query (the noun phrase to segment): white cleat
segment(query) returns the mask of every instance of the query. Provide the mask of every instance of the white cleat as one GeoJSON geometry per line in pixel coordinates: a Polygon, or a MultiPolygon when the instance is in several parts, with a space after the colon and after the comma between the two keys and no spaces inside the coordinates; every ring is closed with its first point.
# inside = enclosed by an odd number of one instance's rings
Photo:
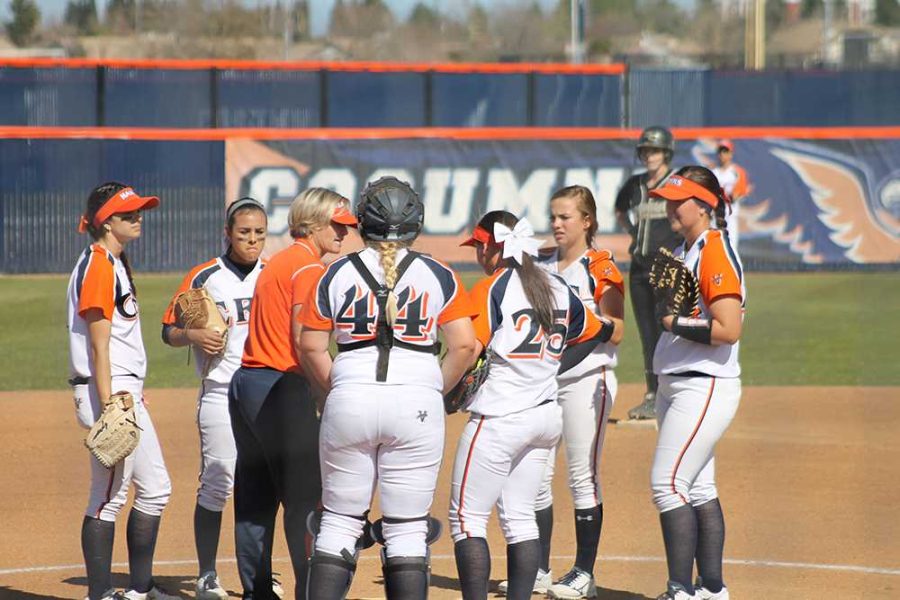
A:
{"type": "Polygon", "coordinates": [[[182,600],[179,596],[168,593],[167,591],[155,584],[154,583],[149,591],[144,593],[137,592],[136,590],[127,590],[123,595],[124,600],[182,600]]]}
{"type": "Polygon", "coordinates": [[[666,592],[657,597],[657,600],[697,600],[699,596],[689,594],[680,584],[669,581],[666,592]]]}
{"type": "Polygon", "coordinates": [[[730,600],[729,593],[727,587],[723,586],[719,592],[712,592],[703,586],[702,578],[698,577],[695,584],[695,596],[696,600],[730,600]]]}
{"type": "MultiPolygon", "coordinates": [[[[546,594],[552,584],[552,571],[544,571],[539,568],[536,578],[533,590],[533,594],[546,594]]],[[[506,595],[508,590],[508,581],[503,581],[498,584],[497,591],[500,594],[506,595]]]]}
{"type": "Polygon", "coordinates": [[[228,598],[228,593],[222,586],[215,571],[209,571],[197,579],[195,586],[196,596],[197,600],[224,600],[228,598]]]}
{"type": "Polygon", "coordinates": [[[272,590],[275,595],[280,599],[284,599],[284,590],[279,580],[275,576],[279,574],[273,572],[272,586],[272,590]]]}
{"type": "Polygon", "coordinates": [[[593,575],[577,567],[574,567],[548,590],[548,597],[558,599],[572,599],[597,598],[597,591],[593,575]]]}

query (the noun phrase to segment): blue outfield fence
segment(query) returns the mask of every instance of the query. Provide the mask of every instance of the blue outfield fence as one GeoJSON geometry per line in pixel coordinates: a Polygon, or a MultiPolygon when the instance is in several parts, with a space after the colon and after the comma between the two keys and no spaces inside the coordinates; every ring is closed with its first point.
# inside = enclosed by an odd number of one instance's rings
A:
{"type": "Polygon", "coordinates": [[[221,250],[221,234],[224,200],[224,146],[223,142],[107,140],[7,140],[0,142],[0,273],[69,272],[78,252],[91,242],[88,235],[78,233],[76,228],[91,189],[100,183],[113,180],[131,185],[140,193],[158,195],[163,201],[158,209],[147,213],[146,233],[129,251],[135,268],[147,271],[179,270],[207,259],[221,250]]]}
{"type": "MultiPolygon", "coordinates": [[[[589,187],[596,198],[600,246],[612,249],[620,263],[628,262],[628,237],[617,225],[614,208],[617,192],[635,168],[633,140],[607,129],[604,136],[588,137],[592,130],[559,131],[542,138],[528,138],[526,130],[447,130],[430,137],[419,129],[376,137],[347,137],[349,129],[329,139],[328,130],[282,137],[278,130],[257,130],[260,139],[230,138],[223,131],[185,132],[170,129],[160,134],[183,139],[111,139],[148,134],[144,130],[95,131],[94,138],[27,138],[28,131],[6,130],[7,139],[0,136],[0,273],[68,272],[76,255],[90,240],[75,230],[89,191],[103,181],[118,180],[162,199],[161,207],[147,214],[145,234],[130,251],[135,267],[144,271],[182,271],[220,252],[225,202],[247,194],[263,202],[269,215],[269,252],[287,244],[287,211],[294,197],[309,186],[327,187],[355,199],[366,182],[390,173],[410,182],[424,199],[426,216],[420,247],[451,263],[471,262],[472,254],[458,246],[485,210],[505,209],[529,218],[540,235],[548,235],[549,197],[560,187],[577,184],[589,187]]],[[[852,136],[844,130],[803,130],[816,139],[796,139],[767,130],[734,141],[737,160],[746,169],[753,189],[739,204],[739,252],[748,270],[779,270],[900,268],[900,128],[869,130],[870,139],[852,136]]],[[[677,131],[676,164],[711,162],[722,130],[677,131]]]]}

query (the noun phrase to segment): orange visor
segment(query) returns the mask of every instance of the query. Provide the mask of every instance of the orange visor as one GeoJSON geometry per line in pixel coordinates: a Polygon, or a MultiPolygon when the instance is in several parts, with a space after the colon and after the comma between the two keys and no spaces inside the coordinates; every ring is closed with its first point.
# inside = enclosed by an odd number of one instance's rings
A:
{"type": "Polygon", "coordinates": [[[649,196],[663,198],[670,201],[683,201],[695,198],[707,204],[715,209],[719,201],[716,195],[697,183],[678,175],[674,175],[669,178],[664,186],[656,189],[650,190],[649,196]]]}
{"type": "MultiPolygon", "coordinates": [[[[152,209],[159,205],[159,198],[154,196],[144,197],[139,196],[131,187],[126,187],[119,191],[105,202],[96,213],[91,224],[95,228],[99,228],[104,222],[115,214],[152,209]]],[[[86,217],[82,215],[78,228],[79,233],[86,233],[89,223],[86,217]]]]}
{"type": "Polygon", "coordinates": [[[358,226],[358,221],[348,209],[347,207],[342,204],[335,208],[335,209],[330,220],[336,223],[354,227],[358,226]]]}
{"type": "Polygon", "coordinates": [[[476,246],[477,243],[481,243],[487,245],[491,238],[491,234],[484,228],[480,225],[476,225],[470,238],[461,243],[460,246],[476,246]]]}

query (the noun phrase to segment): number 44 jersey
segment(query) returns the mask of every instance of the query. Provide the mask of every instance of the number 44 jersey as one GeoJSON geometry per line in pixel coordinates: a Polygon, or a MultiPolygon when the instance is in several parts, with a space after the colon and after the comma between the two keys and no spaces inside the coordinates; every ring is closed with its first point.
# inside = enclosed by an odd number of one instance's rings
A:
{"type": "MultiPolygon", "coordinates": [[[[398,312],[392,328],[394,341],[400,341],[391,349],[387,376],[382,385],[419,385],[442,391],[443,381],[437,356],[433,353],[414,351],[409,346],[433,347],[437,342],[438,328],[445,323],[461,318],[470,318],[474,313],[469,297],[458,276],[451,268],[427,255],[419,255],[400,276],[393,289],[397,298],[398,312]]],[[[364,344],[375,339],[379,308],[375,295],[364,279],[346,256],[331,263],[321,276],[304,306],[301,317],[304,327],[321,330],[332,330],[337,347],[358,346],[355,350],[338,352],[331,374],[332,387],[349,383],[376,383],[377,346],[364,344]]],[[[364,264],[378,282],[384,283],[384,274],[378,252],[369,248],[358,253],[364,264]]],[[[395,265],[400,265],[407,251],[403,248],[397,252],[395,265]]]]}
{"type": "Polygon", "coordinates": [[[601,328],[601,323],[573,292],[560,276],[549,274],[555,308],[551,330],[547,332],[540,326],[534,310],[526,298],[518,272],[514,269],[503,268],[477,283],[470,292],[477,314],[474,320],[476,334],[481,343],[493,351],[493,360],[488,377],[477,392],[468,411],[487,416],[500,416],[531,408],[557,396],[557,374],[560,358],[566,345],[582,342],[595,336],[601,328]]]}

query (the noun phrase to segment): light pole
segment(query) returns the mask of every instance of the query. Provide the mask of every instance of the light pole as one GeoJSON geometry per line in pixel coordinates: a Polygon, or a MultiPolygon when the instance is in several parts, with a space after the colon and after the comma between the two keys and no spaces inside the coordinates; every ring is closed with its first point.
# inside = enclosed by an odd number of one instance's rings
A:
{"type": "Polygon", "coordinates": [[[584,61],[584,0],[570,0],[571,36],[570,40],[571,62],[574,64],[582,64],[584,61]]]}

